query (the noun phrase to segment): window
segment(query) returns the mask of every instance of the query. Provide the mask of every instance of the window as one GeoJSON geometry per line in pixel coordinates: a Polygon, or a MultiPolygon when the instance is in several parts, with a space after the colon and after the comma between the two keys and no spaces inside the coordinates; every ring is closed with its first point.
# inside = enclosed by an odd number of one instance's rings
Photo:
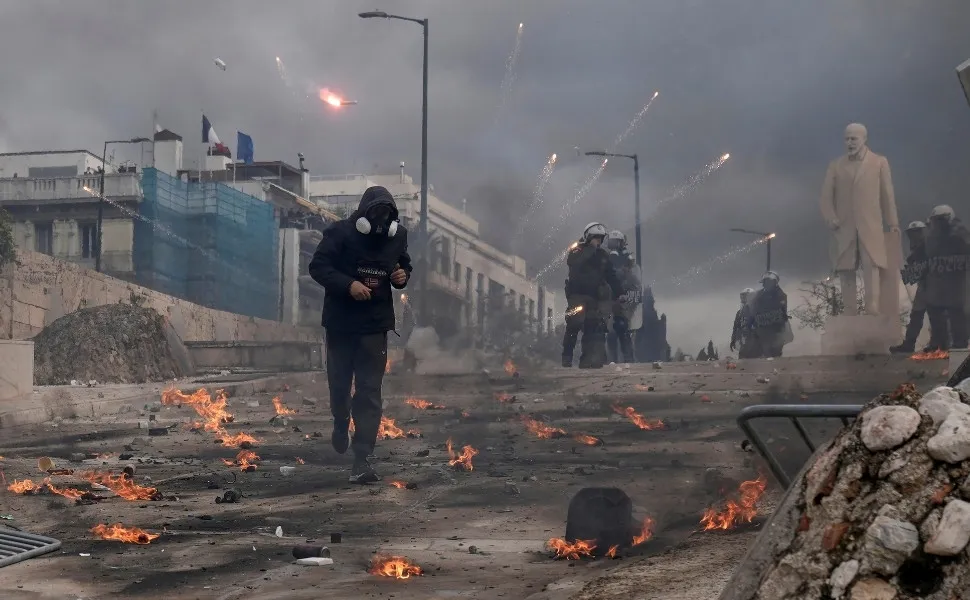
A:
{"type": "Polygon", "coordinates": [[[456,261],[453,265],[453,275],[455,282],[459,282],[461,277],[461,268],[460,264],[456,261]]]}
{"type": "Polygon", "coordinates": [[[83,224],[79,225],[81,258],[95,258],[98,252],[98,241],[97,228],[96,224],[83,224]]]}
{"type": "Polygon", "coordinates": [[[39,223],[34,225],[35,243],[35,251],[51,255],[53,254],[53,223],[39,223]]]}
{"type": "Polygon", "coordinates": [[[451,240],[446,237],[441,237],[440,271],[443,275],[447,275],[451,267],[451,240]]]}

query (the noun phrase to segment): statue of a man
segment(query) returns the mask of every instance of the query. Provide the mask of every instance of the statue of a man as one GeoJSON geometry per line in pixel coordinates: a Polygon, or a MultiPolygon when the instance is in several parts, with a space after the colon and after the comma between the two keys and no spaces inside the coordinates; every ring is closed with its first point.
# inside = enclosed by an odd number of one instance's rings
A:
{"type": "Polygon", "coordinates": [[[831,256],[833,270],[839,275],[845,315],[857,315],[856,294],[856,273],[861,268],[863,276],[865,313],[873,315],[898,313],[901,249],[897,211],[889,163],[886,158],[870,150],[867,145],[867,130],[862,124],[849,124],[845,131],[846,154],[829,164],[820,200],[822,216],[832,233],[831,256]]]}

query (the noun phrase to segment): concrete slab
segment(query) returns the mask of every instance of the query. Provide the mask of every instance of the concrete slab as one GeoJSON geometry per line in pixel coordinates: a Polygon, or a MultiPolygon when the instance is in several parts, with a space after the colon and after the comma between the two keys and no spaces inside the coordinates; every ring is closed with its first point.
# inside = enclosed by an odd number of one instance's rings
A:
{"type": "Polygon", "coordinates": [[[0,402],[0,406],[30,396],[33,390],[34,343],[30,341],[16,340],[0,340],[0,402]]]}
{"type": "Polygon", "coordinates": [[[826,356],[852,356],[859,353],[872,354],[889,354],[889,347],[899,342],[898,337],[887,317],[872,315],[838,315],[827,318],[825,325],[825,329],[821,336],[822,354],[826,356]]]}

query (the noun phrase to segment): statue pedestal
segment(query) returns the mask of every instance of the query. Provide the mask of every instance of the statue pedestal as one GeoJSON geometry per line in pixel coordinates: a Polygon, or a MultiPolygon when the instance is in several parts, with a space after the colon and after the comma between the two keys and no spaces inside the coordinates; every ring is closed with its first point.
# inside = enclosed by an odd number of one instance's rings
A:
{"type": "Polygon", "coordinates": [[[849,356],[861,353],[870,354],[889,354],[889,347],[900,342],[898,319],[874,315],[859,315],[855,316],[839,315],[829,317],[825,324],[825,329],[821,336],[821,355],[849,356]],[[894,319],[897,325],[894,329],[892,325],[894,319]]]}

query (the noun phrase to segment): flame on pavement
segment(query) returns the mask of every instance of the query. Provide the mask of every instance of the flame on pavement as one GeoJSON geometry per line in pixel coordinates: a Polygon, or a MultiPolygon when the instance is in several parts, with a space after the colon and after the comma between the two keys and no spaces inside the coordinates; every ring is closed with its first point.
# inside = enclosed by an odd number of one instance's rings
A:
{"type": "Polygon", "coordinates": [[[405,437],[405,432],[395,424],[395,420],[382,415],[377,436],[379,440],[396,439],[405,437]]]}
{"type": "Polygon", "coordinates": [[[510,403],[515,401],[515,396],[509,394],[505,392],[495,392],[494,397],[498,402],[503,403],[510,403]]]}
{"type": "Polygon", "coordinates": [[[612,545],[608,550],[606,554],[607,557],[612,559],[617,557],[617,552],[619,548],[619,545],[612,545]]]}
{"type": "Polygon", "coordinates": [[[511,359],[507,359],[504,364],[504,370],[507,375],[512,376],[518,375],[518,371],[516,366],[511,359]]]}
{"type": "Polygon", "coordinates": [[[614,404],[611,409],[616,413],[625,417],[642,430],[649,430],[664,429],[665,425],[663,421],[659,419],[653,420],[648,419],[637,413],[633,407],[622,407],[618,404],[614,404]]]}
{"type": "Polygon", "coordinates": [[[296,414],[296,410],[287,408],[283,403],[280,397],[277,396],[272,399],[273,404],[277,415],[283,416],[296,414]]]}
{"type": "MultiPolygon", "coordinates": [[[[71,500],[81,500],[85,495],[85,493],[75,488],[61,488],[54,485],[48,480],[44,480],[49,491],[55,494],[62,496],[71,500]]],[[[88,492],[89,498],[94,496],[88,492]]]]}
{"type": "Polygon", "coordinates": [[[77,472],[76,476],[89,482],[105,486],[124,499],[132,501],[155,500],[162,500],[162,495],[156,488],[143,486],[137,484],[123,474],[113,475],[109,473],[102,473],[94,471],[77,472]]]}
{"type": "Polygon", "coordinates": [[[405,489],[407,485],[407,483],[402,481],[391,481],[390,484],[392,486],[399,489],[405,489]]]}
{"type": "Polygon", "coordinates": [[[949,352],[942,350],[936,350],[929,352],[922,352],[916,353],[910,356],[911,360],[919,361],[932,360],[941,360],[949,358],[949,352]]]}
{"type": "Polygon", "coordinates": [[[245,442],[253,444],[258,443],[257,439],[245,433],[229,434],[223,425],[233,421],[233,415],[226,409],[227,397],[224,391],[218,389],[214,400],[205,388],[201,388],[192,394],[185,394],[176,388],[163,391],[161,399],[163,404],[176,406],[185,405],[190,405],[203,420],[195,425],[209,432],[216,434],[224,447],[236,447],[245,442]]]}
{"type": "Polygon", "coordinates": [[[300,457],[295,457],[295,461],[299,464],[301,465],[305,464],[305,460],[300,457]]]}
{"type": "Polygon", "coordinates": [[[389,357],[386,361],[385,368],[385,374],[389,374],[391,371],[392,365],[392,361],[389,357]]]}
{"type": "Polygon", "coordinates": [[[548,425],[524,415],[520,418],[528,430],[540,439],[550,439],[562,437],[567,435],[565,430],[548,425]]]}
{"type": "Polygon", "coordinates": [[[424,573],[421,567],[413,563],[407,558],[400,556],[388,556],[379,554],[373,557],[369,571],[370,574],[398,579],[408,579],[413,576],[422,576],[424,573]]]}
{"type": "Polygon", "coordinates": [[[446,443],[448,453],[450,457],[449,465],[457,469],[462,469],[468,471],[473,471],[473,466],[472,461],[473,457],[479,453],[478,450],[469,445],[463,446],[461,454],[457,454],[454,450],[451,438],[449,438],[446,443]]]}
{"type": "Polygon", "coordinates": [[[426,400],[413,397],[409,397],[405,399],[405,403],[415,408],[422,410],[432,409],[436,410],[440,409],[444,409],[445,407],[441,405],[436,405],[431,402],[426,400]]]}
{"type": "Polygon", "coordinates": [[[573,439],[578,442],[585,445],[592,446],[599,446],[604,444],[603,440],[594,436],[582,434],[574,434],[573,439]]]}
{"type": "Polygon", "coordinates": [[[593,557],[593,551],[597,548],[595,540],[577,540],[571,543],[561,538],[552,538],[547,543],[548,549],[555,552],[555,559],[578,560],[584,557],[593,557]]]}
{"type": "Polygon", "coordinates": [[[153,534],[136,527],[126,527],[120,523],[117,523],[112,525],[98,524],[89,531],[102,540],[114,540],[129,543],[144,545],[160,537],[160,534],[153,534]]]}
{"type": "Polygon", "coordinates": [[[228,466],[238,465],[241,471],[250,472],[257,469],[255,462],[260,460],[260,457],[254,452],[250,450],[240,450],[234,460],[221,459],[228,466]]]}
{"type": "Polygon", "coordinates": [[[35,484],[31,479],[17,480],[15,478],[14,482],[8,485],[7,489],[12,492],[25,495],[32,494],[40,490],[43,484],[35,484]]]}
{"type": "Polygon", "coordinates": [[[632,542],[633,547],[639,545],[649,540],[653,537],[655,526],[655,520],[647,516],[642,523],[641,530],[639,534],[634,535],[632,542]]]}
{"type": "Polygon", "coordinates": [[[762,475],[755,480],[742,482],[739,487],[738,501],[728,499],[720,509],[714,507],[706,509],[701,520],[704,531],[715,530],[727,530],[739,525],[751,522],[757,514],[756,504],[764,493],[768,482],[762,475]]]}

